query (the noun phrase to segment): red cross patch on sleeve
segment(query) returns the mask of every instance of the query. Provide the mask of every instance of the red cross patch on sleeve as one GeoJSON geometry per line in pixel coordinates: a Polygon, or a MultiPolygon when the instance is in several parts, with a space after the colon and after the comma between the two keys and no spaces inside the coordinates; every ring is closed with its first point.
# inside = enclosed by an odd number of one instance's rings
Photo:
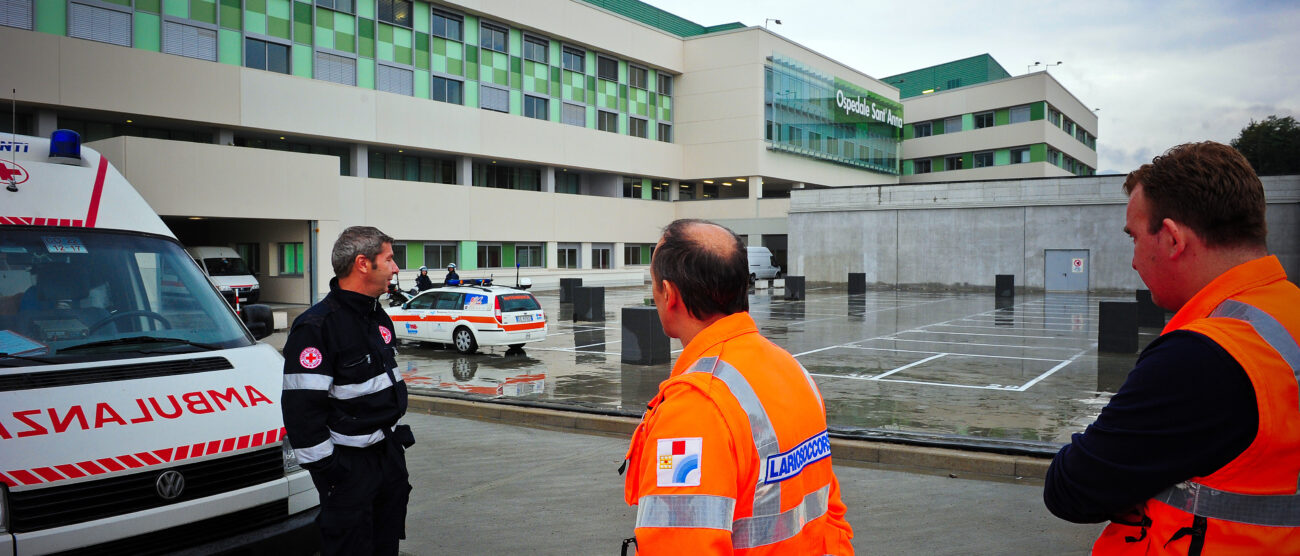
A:
{"type": "Polygon", "coordinates": [[[321,352],[316,347],[307,347],[300,353],[299,360],[300,366],[306,369],[313,369],[317,367],[322,363],[323,359],[321,352]]]}

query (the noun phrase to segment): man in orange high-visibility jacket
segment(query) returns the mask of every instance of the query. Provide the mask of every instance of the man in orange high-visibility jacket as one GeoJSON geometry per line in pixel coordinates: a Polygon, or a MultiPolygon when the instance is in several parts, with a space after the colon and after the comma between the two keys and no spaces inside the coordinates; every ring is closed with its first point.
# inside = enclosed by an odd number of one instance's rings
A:
{"type": "Polygon", "coordinates": [[[1076,522],[1111,521],[1094,545],[1094,554],[1300,554],[1300,344],[1300,288],[1288,281],[1280,261],[1266,251],[1265,190],[1243,155],[1223,144],[1207,142],[1179,145],[1130,174],[1123,185],[1129,198],[1125,230],[1134,240],[1133,264],[1158,305],[1177,312],[1159,337],[1145,349],[1127,379],[1093,424],[1059,452],[1048,471],[1043,495],[1049,509],[1058,516],[1076,522]]]}
{"type": "Polygon", "coordinates": [[[636,430],[627,456],[626,501],[637,506],[636,541],[639,554],[852,554],[851,531],[832,468],[824,405],[813,379],[790,354],[761,336],[748,312],[748,259],[745,247],[730,230],[704,221],[680,220],[668,225],[654,252],[651,267],[654,300],[666,334],[680,339],[685,348],[636,430]]]}

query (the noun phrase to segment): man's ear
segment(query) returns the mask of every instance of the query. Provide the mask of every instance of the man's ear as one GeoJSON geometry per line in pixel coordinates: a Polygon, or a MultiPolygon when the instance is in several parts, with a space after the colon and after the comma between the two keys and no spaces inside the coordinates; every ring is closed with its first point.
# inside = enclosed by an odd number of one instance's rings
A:
{"type": "Polygon", "coordinates": [[[354,260],[354,265],[353,263],[354,270],[358,271],[363,274],[368,274],[371,270],[371,265],[369,264],[369,260],[364,254],[358,254],[354,260]]]}
{"type": "Polygon", "coordinates": [[[661,280],[659,285],[663,294],[665,309],[672,309],[679,305],[684,305],[681,297],[680,290],[672,283],[666,280],[661,280]]]}
{"type": "Polygon", "coordinates": [[[1161,244],[1170,260],[1176,258],[1182,255],[1187,248],[1191,240],[1196,239],[1195,232],[1186,226],[1168,218],[1162,220],[1160,232],[1161,244]]]}

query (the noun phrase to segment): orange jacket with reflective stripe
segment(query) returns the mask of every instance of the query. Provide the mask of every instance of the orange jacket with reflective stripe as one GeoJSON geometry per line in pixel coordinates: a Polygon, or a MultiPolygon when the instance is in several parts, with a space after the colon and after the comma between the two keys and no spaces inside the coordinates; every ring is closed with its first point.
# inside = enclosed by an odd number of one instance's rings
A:
{"type": "Polygon", "coordinates": [[[1141,514],[1132,525],[1111,522],[1094,545],[1094,554],[1300,554],[1300,387],[1297,383],[1300,364],[1300,289],[1290,282],[1276,257],[1271,256],[1240,264],[1212,281],[1179,310],[1163,331],[1188,330],[1204,334],[1226,350],[1246,371],[1254,388],[1259,414],[1258,432],[1252,444],[1231,462],[1208,476],[1193,478],[1165,490],[1137,508],[1141,514]]]}
{"type": "Polygon", "coordinates": [[[636,430],[627,455],[626,502],[639,506],[636,531],[639,554],[852,554],[851,531],[831,464],[824,405],[811,377],[790,354],[761,336],[747,312],[724,317],[696,335],[685,349],[636,430]]]}

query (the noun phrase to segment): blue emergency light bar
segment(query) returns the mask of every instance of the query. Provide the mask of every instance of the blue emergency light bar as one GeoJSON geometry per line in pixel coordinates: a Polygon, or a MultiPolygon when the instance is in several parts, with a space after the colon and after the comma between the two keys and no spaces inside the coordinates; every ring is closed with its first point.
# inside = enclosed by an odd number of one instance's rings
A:
{"type": "Polygon", "coordinates": [[[81,139],[78,133],[74,131],[65,129],[60,129],[55,131],[51,134],[50,143],[50,150],[49,157],[58,161],[79,162],[82,158],[80,153],[81,139]]]}

